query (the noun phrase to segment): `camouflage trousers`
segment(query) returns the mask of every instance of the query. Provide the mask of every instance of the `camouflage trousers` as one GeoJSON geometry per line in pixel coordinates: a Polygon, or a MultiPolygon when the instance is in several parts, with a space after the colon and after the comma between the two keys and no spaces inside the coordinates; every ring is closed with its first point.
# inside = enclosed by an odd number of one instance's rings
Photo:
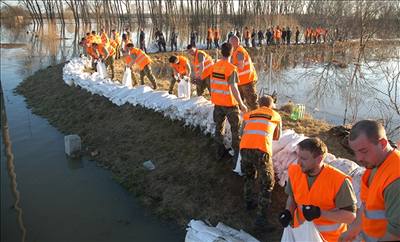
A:
{"type": "Polygon", "coordinates": [[[109,56],[106,60],[105,58],[104,63],[107,66],[105,67],[110,67],[110,68],[112,72],[111,79],[115,78],[114,77],[115,72],[114,71],[114,55],[111,56],[109,56]]]}
{"type": "Polygon", "coordinates": [[[239,110],[238,106],[228,107],[215,105],[213,114],[213,118],[215,123],[215,133],[216,141],[219,145],[223,145],[223,133],[225,129],[225,121],[227,118],[231,128],[232,140],[232,147],[236,154],[238,154],[240,138],[239,130],[241,125],[241,122],[239,118],[239,110]]]}
{"type": "Polygon", "coordinates": [[[253,189],[255,185],[256,178],[256,174],[260,181],[260,192],[258,195],[258,202],[257,215],[265,216],[271,203],[271,193],[274,187],[275,181],[272,160],[269,154],[256,149],[241,149],[240,152],[242,160],[241,161],[242,170],[245,174],[244,179],[244,197],[246,202],[251,202],[253,199],[253,189]]]}
{"type": "Polygon", "coordinates": [[[206,78],[197,82],[196,83],[196,90],[197,96],[202,96],[204,93],[205,89],[209,89],[208,90],[210,94],[210,77],[206,77],[206,78]]]}
{"type": "Polygon", "coordinates": [[[242,85],[238,86],[239,91],[242,99],[245,103],[248,108],[249,106],[249,111],[254,110],[258,108],[257,97],[257,95],[255,85],[255,81],[242,85]]]}
{"type": "MultiPolygon", "coordinates": [[[[139,72],[140,76],[141,85],[144,85],[144,80],[145,76],[149,79],[152,84],[154,89],[158,88],[157,87],[156,80],[154,76],[150,67],[150,65],[146,65],[143,70],[142,70],[139,72]]],[[[133,85],[137,85],[138,84],[137,79],[133,72],[133,70],[131,75],[132,77],[133,85]]]]}

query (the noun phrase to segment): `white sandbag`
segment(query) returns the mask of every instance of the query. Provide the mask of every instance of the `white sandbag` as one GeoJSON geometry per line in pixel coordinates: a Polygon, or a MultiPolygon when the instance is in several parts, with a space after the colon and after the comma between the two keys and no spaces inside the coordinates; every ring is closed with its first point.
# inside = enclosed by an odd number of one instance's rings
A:
{"type": "Polygon", "coordinates": [[[179,80],[181,81],[178,84],[178,97],[181,98],[190,98],[191,90],[191,84],[189,78],[185,77],[179,80]]]}
{"type": "Polygon", "coordinates": [[[324,241],[321,236],[319,232],[313,222],[305,221],[303,224],[296,228],[292,228],[291,226],[285,227],[283,235],[281,241],[284,242],[301,242],[305,241],[322,242],[324,241]]]}
{"type": "Polygon", "coordinates": [[[132,88],[132,81],[131,70],[128,66],[125,70],[122,81],[122,85],[123,85],[129,88],[132,88]]]}
{"type": "Polygon", "coordinates": [[[240,151],[237,159],[236,165],[233,171],[239,175],[239,176],[243,176],[244,175],[241,168],[241,156],[240,151]]]}
{"type": "Polygon", "coordinates": [[[326,163],[338,169],[344,173],[348,175],[350,175],[353,171],[359,167],[356,163],[350,160],[343,158],[337,158],[332,160],[328,163],[327,161],[326,163]]]}
{"type": "Polygon", "coordinates": [[[107,79],[108,77],[106,65],[101,61],[100,60],[97,64],[97,73],[99,73],[99,76],[103,79],[107,79]]]}
{"type": "Polygon", "coordinates": [[[290,226],[289,226],[285,228],[282,235],[281,240],[283,242],[294,242],[296,241],[294,237],[293,228],[290,226]]]}

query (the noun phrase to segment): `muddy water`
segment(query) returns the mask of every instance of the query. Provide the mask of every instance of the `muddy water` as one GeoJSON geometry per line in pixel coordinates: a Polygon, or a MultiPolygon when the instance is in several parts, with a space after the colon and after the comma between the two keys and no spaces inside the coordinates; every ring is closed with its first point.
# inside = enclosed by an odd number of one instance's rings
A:
{"type": "MultiPolygon", "coordinates": [[[[110,172],[96,166],[96,162],[85,159],[77,160],[68,160],[64,153],[64,135],[59,132],[44,119],[31,113],[24,103],[24,98],[13,93],[13,89],[25,78],[37,70],[53,64],[61,62],[72,55],[71,40],[53,42],[59,46],[32,44],[30,37],[23,32],[17,36],[12,33],[6,36],[2,34],[1,43],[27,43],[27,46],[9,46],[1,49],[1,80],[4,92],[13,152],[15,156],[14,162],[20,196],[20,206],[23,212],[23,220],[26,231],[26,241],[54,242],[65,241],[182,241],[184,237],[184,231],[176,225],[157,219],[139,205],[137,200],[112,179],[110,172]],[[56,46],[60,51],[54,51],[56,46]]],[[[17,214],[13,207],[14,203],[2,140],[1,153],[1,241],[8,242],[21,241],[21,231],[17,221],[17,214]]]]}

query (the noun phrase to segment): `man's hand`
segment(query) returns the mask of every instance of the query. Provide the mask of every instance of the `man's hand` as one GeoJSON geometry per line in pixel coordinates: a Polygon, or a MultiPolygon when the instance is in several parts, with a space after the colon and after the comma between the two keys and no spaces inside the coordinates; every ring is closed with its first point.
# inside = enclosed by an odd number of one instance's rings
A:
{"type": "Polygon", "coordinates": [[[285,228],[289,225],[292,220],[293,219],[291,214],[289,210],[287,209],[284,210],[284,211],[280,213],[279,217],[279,221],[284,228],[285,228]]]}
{"type": "Polygon", "coordinates": [[[311,221],[320,217],[321,215],[321,211],[319,207],[318,206],[310,205],[303,205],[302,210],[304,216],[307,221],[311,221]]]}

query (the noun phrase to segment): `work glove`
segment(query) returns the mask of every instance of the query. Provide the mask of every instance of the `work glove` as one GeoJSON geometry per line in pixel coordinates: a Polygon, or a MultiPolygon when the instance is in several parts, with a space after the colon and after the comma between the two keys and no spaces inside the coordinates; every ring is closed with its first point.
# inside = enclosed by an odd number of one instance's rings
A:
{"type": "Polygon", "coordinates": [[[321,211],[319,207],[318,206],[310,205],[303,205],[302,210],[304,216],[307,221],[311,221],[320,217],[321,215],[321,211]]]}
{"type": "Polygon", "coordinates": [[[279,221],[284,228],[288,226],[292,220],[293,219],[291,214],[289,210],[287,209],[284,210],[284,211],[280,213],[279,217],[279,221]]]}

